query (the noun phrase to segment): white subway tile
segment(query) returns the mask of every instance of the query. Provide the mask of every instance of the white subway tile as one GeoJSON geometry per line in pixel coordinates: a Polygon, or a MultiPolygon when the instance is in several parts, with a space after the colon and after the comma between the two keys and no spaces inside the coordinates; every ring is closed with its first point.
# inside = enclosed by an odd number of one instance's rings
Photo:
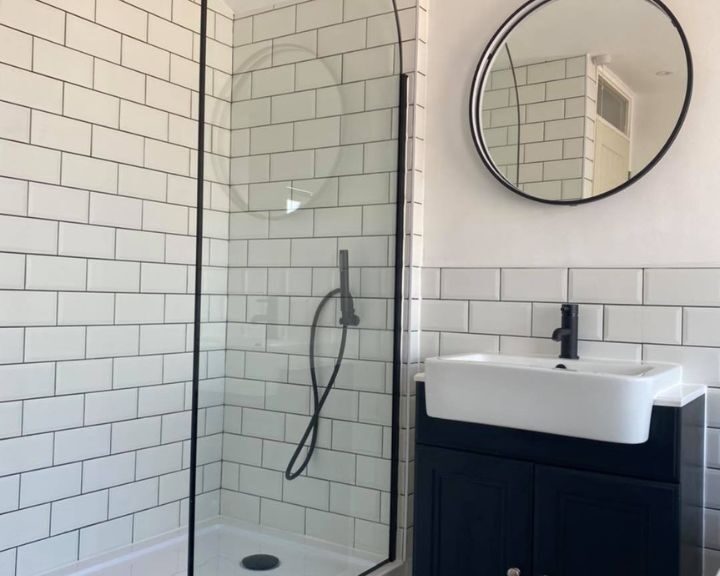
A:
{"type": "Polygon", "coordinates": [[[606,310],[605,331],[605,339],[622,342],[634,342],[664,344],[681,344],[682,338],[682,310],[678,308],[648,307],[616,306],[607,306],[606,310]]]}
{"type": "Polygon", "coordinates": [[[11,329],[0,329],[0,364],[9,364],[22,363],[23,359],[23,328],[13,328],[11,329]]]}
{"type": "Polygon", "coordinates": [[[394,66],[394,46],[389,45],[348,53],[343,55],[343,83],[372,79],[392,75],[394,66]]]}
{"type": "Polygon", "coordinates": [[[132,544],[133,519],[132,515],[81,529],[80,534],[79,555],[81,559],[93,557],[109,551],[115,549],[132,544]]]}
{"type": "Polygon", "coordinates": [[[149,43],[158,46],[176,54],[189,58],[193,57],[193,32],[166,20],[153,15],[149,15],[148,36],[149,43]]]}
{"type": "Polygon", "coordinates": [[[27,259],[26,276],[26,289],[33,290],[65,290],[69,291],[76,290],[83,291],[86,287],[86,260],[77,258],[70,258],[28,255],[27,259]]]}
{"type": "Polygon", "coordinates": [[[109,517],[113,518],[153,507],[158,504],[158,481],[157,478],[113,488],[110,490],[109,511],[109,517]]]}
{"type": "Polygon", "coordinates": [[[503,269],[502,274],[502,300],[532,301],[563,302],[567,300],[567,270],[561,269],[503,269]]]}
{"type": "Polygon", "coordinates": [[[0,516],[0,548],[7,549],[45,538],[49,537],[50,515],[50,506],[46,505],[10,513],[0,516]]]}
{"type": "Polygon", "coordinates": [[[330,505],[330,509],[334,512],[350,517],[357,518],[363,518],[369,520],[379,521],[380,517],[380,492],[364,488],[349,486],[341,484],[333,483],[331,487],[330,505]]]}
{"type": "Polygon", "coordinates": [[[720,304],[720,269],[647,269],[645,273],[645,304],[657,305],[714,306],[720,304]]]}
{"type": "Polygon", "coordinates": [[[124,38],[122,44],[122,65],[150,75],[169,80],[170,60],[170,54],[166,51],[155,47],[149,44],[135,40],[131,38],[124,38]]]}
{"type": "Polygon", "coordinates": [[[115,231],[111,228],[73,224],[61,223],[59,237],[59,255],[95,258],[113,258],[115,251],[115,231]]]}
{"type": "Polygon", "coordinates": [[[143,165],[143,158],[144,142],[142,137],[122,132],[99,126],[94,126],[92,146],[93,156],[98,158],[131,164],[139,165],[143,165]]]}
{"type": "MultiPolygon", "coordinates": [[[[60,174],[61,156],[60,152],[0,139],[0,174],[9,177],[57,184],[60,180],[60,174]]],[[[0,67],[0,77],[3,71],[0,67]]]]}
{"type": "Polygon", "coordinates": [[[108,491],[102,491],[54,502],[52,506],[51,534],[53,535],[92,525],[107,519],[108,491]]]}
{"type": "Polygon", "coordinates": [[[90,200],[89,223],[107,226],[139,229],[142,224],[143,209],[141,200],[104,194],[91,194],[90,200]]]}
{"type": "Polygon", "coordinates": [[[141,388],[139,392],[139,416],[144,417],[179,412],[184,409],[185,396],[184,383],[166,385],[141,388]]]}
{"type": "Polygon", "coordinates": [[[168,128],[169,124],[168,113],[128,101],[122,100],[119,116],[119,125],[122,130],[162,140],[168,138],[168,128]]]}
{"type": "MultiPolygon", "coordinates": [[[[0,441],[0,477],[48,467],[53,464],[53,434],[45,434],[0,441]]],[[[0,522],[4,518],[0,516],[0,522]]]]}
{"type": "Polygon", "coordinates": [[[343,4],[342,0],[311,0],[313,1],[301,3],[297,7],[297,30],[317,29],[342,22],[343,16],[343,4]]]}
{"type": "Polygon", "coordinates": [[[200,32],[200,22],[201,10],[198,5],[190,0],[177,0],[173,2],[173,9],[172,20],[177,23],[198,33],[200,32]]]}
{"type": "Polygon", "coordinates": [[[131,6],[119,0],[97,0],[96,5],[96,22],[122,33],[139,39],[144,41],[147,39],[148,17],[147,13],[131,6]]]}
{"type": "Polygon", "coordinates": [[[186,88],[157,79],[148,76],[147,81],[147,104],[188,118],[191,114],[191,91],[186,88]]]}
{"type": "Polygon", "coordinates": [[[155,140],[147,140],[145,150],[145,166],[151,169],[161,171],[182,175],[189,175],[190,163],[190,152],[187,148],[155,140]]]}
{"type": "Polygon", "coordinates": [[[423,305],[422,324],[423,330],[434,331],[461,332],[467,332],[468,328],[468,302],[454,301],[424,300],[423,305]]]}
{"type": "Polygon", "coordinates": [[[65,84],[63,115],[96,124],[117,128],[119,115],[119,101],[116,97],[103,94],[99,92],[71,84],[65,84]]]}
{"type": "MultiPolygon", "coordinates": [[[[687,345],[706,346],[720,346],[720,336],[718,336],[718,329],[720,318],[720,309],[708,308],[685,308],[683,327],[684,325],[683,343],[687,345]]],[[[677,322],[678,324],[678,341],[661,343],[675,343],[679,344],[680,320],[680,312],[678,308],[677,312],[678,316],[677,322]]]]}
{"type": "Polygon", "coordinates": [[[67,18],[67,35],[66,42],[67,46],[112,62],[119,63],[121,51],[121,35],[114,31],[89,21],[69,14],[67,18]]]}
{"type": "Polygon", "coordinates": [[[180,507],[178,503],[171,503],[166,505],[153,508],[135,515],[134,534],[135,541],[142,541],[174,530],[178,528],[180,524],[180,507]]]}
{"type": "Polygon", "coordinates": [[[272,10],[253,17],[253,42],[258,42],[269,39],[287,35],[295,32],[295,18],[296,10],[294,5],[286,8],[272,10]]]}
{"type": "Polygon", "coordinates": [[[117,164],[91,158],[63,153],[62,158],[62,185],[98,191],[113,194],[117,194],[118,170],[117,164]]]}
{"type": "Polygon", "coordinates": [[[88,261],[88,290],[100,292],[138,292],[140,287],[140,264],[133,262],[88,261]]]}
{"type": "Polygon", "coordinates": [[[137,417],[137,390],[126,390],[102,392],[86,394],[85,419],[85,426],[132,419],[137,417]]]}
{"type": "Polygon", "coordinates": [[[298,63],[296,66],[295,91],[310,90],[323,87],[334,86],[342,83],[352,82],[348,78],[343,82],[342,73],[343,57],[339,55],[298,63]]]}
{"type": "Polygon", "coordinates": [[[110,454],[110,425],[105,426],[87,427],[55,433],[54,464],[56,465],[71,462],[76,462],[110,454]]]}
{"type": "Polygon", "coordinates": [[[96,59],[95,64],[95,71],[94,88],[99,91],[126,99],[141,103],[145,103],[146,87],[146,78],[143,74],[103,60],[96,59]]]}
{"type": "Polygon", "coordinates": [[[57,395],[68,394],[74,394],[107,390],[112,389],[112,360],[99,359],[101,360],[86,360],[67,362],[61,362],[57,363],[56,384],[56,391],[57,395]]]}
{"type": "Polygon", "coordinates": [[[139,335],[137,326],[108,326],[104,327],[87,327],[87,358],[102,358],[109,357],[130,356],[138,354],[139,344],[139,335]]]}
{"type": "Polygon", "coordinates": [[[0,401],[18,400],[48,396],[52,395],[54,384],[54,371],[53,364],[19,364],[0,367],[0,375],[2,379],[2,386],[0,386],[0,401]]]}
{"type": "Polygon", "coordinates": [[[112,424],[112,447],[113,453],[125,452],[153,446],[160,444],[161,434],[161,418],[145,418],[112,424]]]}
{"type": "Polygon", "coordinates": [[[313,508],[327,510],[329,505],[330,497],[330,486],[327,481],[314,479],[301,476],[291,482],[286,480],[284,481],[283,492],[283,500],[290,503],[313,508]]]}
{"type": "Polygon", "coordinates": [[[363,172],[363,146],[344,146],[318,149],[315,153],[315,177],[322,178],[327,177],[359,174],[363,172]]]}
{"type": "Polygon", "coordinates": [[[185,327],[182,325],[147,325],[140,327],[140,354],[147,354],[172,353],[185,352],[186,340],[185,327]]]}
{"type": "Polygon", "coordinates": [[[57,299],[55,293],[29,292],[8,292],[2,291],[0,295],[0,326],[39,326],[54,325],[56,316],[56,303],[57,299]]]}
{"type": "Polygon", "coordinates": [[[153,477],[175,472],[180,470],[182,466],[182,443],[176,443],[142,450],[137,453],[137,479],[141,479],[153,477]]]}
{"type": "Polygon", "coordinates": [[[152,200],[165,201],[166,197],[168,182],[168,178],[164,173],[146,169],[127,166],[121,166],[119,177],[119,192],[121,195],[130,196],[152,200]]]}
{"type": "Polygon", "coordinates": [[[66,498],[80,494],[81,488],[81,463],[50,468],[23,474],[20,493],[20,506],[24,508],[66,498]]]}
{"type": "Polygon", "coordinates": [[[78,222],[88,222],[88,191],[30,183],[29,190],[28,215],[33,217],[78,222]]]}
{"type": "Polygon", "coordinates": [[[126,388],[130,388],[155,385],[162,383],[163,379],[163,361],[161,356],[133,356],[135,357],[118,358],[113,361],[113,386],[115,389],[126,388]]]}
{"type": "Polygon", "coordinates": [[[71,83],[91,87],[93,83],[93,58],[87,54],[61,46],[57,44],[38,39],[34,41],[33,60],[33,70],[38,73],[63,80],[71,83]]]}
{"type": "Polygon", "coordinates": [[[188,207],[145,201],[143,204],[143,212],[142,216],[143,228],[145,230],[178,234],[188,234],[188,207]]]}
{"type": "Polygon", "coordinates": [[[164,235],[156,233],[126,230],[117,230],[117,237],[116,257],[120,260],[152,261],[157,262],[162,262],[164,258],[164,235]]]}
{"type": "Polygon", "coordinates": [[[41,328],[26,328],[25,345],[25,362],[34,362],[81,359],[85,356],[85,327],[45,327],[41,328]]]}
{"type": "Polygon", "coordinates": [[[267,499],[262,499],[260,523],[265,526],[300,534],[305,534],[305,508],[285,503],[267,499]]]}
{"type": "Polygon", "coordinates": [[[0,137],[18,141],[29,142],[30,138],[30,109],[25,108],[8,103],[0,102],[0,137]]]}
{"type": "Polygon", "coordinates": [[[571,269],[570,274],[570,292],[569,297],[572,302],[585,303],[628,304],[642,304],[642,288],[643,284],[642,271],[637,269],[571,269]]]}
{"type": "Polygon", "coordinates": [[[32,36],[5,26],[0,25],[0,61],[22,68],[30,69],[32,65],[32,36]]]}
{"type": "Polygon", "coordinates": [[[115,301],[115,324],[131,324],[162,323],[164,318],[164,299],[162,295],[130,294],[117,294],[115,301]]]}
{"type": "MultiPolygon", "coordinates": [[[[500,271],[496,269],[443,269],[441,273],[440,290],[443,299],[499,300],[500,294],[500,271]]],[[[432,298],[432,294],[426,297],[432,298]]]]}
{"type": "Polygon", "coordinates": [[[0,8],[0,22],[6,25],[26,32],[33,35],[48,39],[54,42],[62,44],[64,39],[65,27],[65,13],[55,8],[34,0],[26,0],[21,3],[13,4],[4,3],[0,8]]]}
{"type": "Polygon", "coordinates": [[[25,280],[25,269],[26,257],[22,254],[16,254],[0,253],[0,288],[5,289],[23,289],[25,280]]]}
{"type": "Polygon", "coordinates": [[[135,480],[135,452],[129,452],[121,454],[90,460],[83,463],[82,478],[82,484],[83,492],[91,492],[115,486],[132,482],[135,480]]]}
{"type": "Polygon", "coordinates": [[[0,213],[23,216],[27,214],[27,206],[28,184],[29,183],[0,177],[0,213]]]}
{"type": "MultiPolygon", "coordinates": [[[[18,509],[19,505],[20,479],[19,475],[6,477],[0,480],[0,513],[4,513],[14,511],[18,509]]],[[[0,574],[4,574],[1,568],[0,570],[0,574]]],[[[2,567],[2,562],[0,562],[0,567],[2,567]]]]}
{"type": "Polygon", "coordinates": [[[440,345],[439,354],[443,356],[449,355],[477,353],[486,353],[495,354],[499,353],[499,338],[495,336],[455,333],[442,333],[440,336],[440,345]]]}
{"type": "Polygon", "coordinates": [[[532,309],[530,304],[497,302],[470,302],[470,331],[477,333],[494,334],[514,336],[529,336],[531,332],[532,316],[532,309]]]}

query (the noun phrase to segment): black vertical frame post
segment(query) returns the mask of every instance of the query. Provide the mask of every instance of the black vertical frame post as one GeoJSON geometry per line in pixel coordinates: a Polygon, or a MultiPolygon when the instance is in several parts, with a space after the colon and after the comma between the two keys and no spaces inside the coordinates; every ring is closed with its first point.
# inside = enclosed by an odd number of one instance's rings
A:
{"type": "Polygon", "coordinates": [[[187,576],[194,576],[195,554],[197,465],[198,437],[199,387],[201,328],[203,249],[204,231],[204,168],[205,144],[205,110],[207,31],[207,0],[201,0],[200,52],[199,65],[198,145],[196,231],[195,291],[194,305],[193,358],[190,462],[189,494],[187,576]]]}
{"type": "Polygon", "coordinates": [[[390,527],[389,562],[395,561],[397,554],[397,543],[399,484],[400,431],[401,420],[400,415],[401,386],[402,374],[404,284],[405,266],[413,263],[405,261],[405,222],[407,206],[406,197],[407,165],[407,128],[409,76],[401,73],[400,80],[398,134],[398,156],[397,179],[395,257],[393,341],[393,372],[392,415],[392,444],[390,527]]]}

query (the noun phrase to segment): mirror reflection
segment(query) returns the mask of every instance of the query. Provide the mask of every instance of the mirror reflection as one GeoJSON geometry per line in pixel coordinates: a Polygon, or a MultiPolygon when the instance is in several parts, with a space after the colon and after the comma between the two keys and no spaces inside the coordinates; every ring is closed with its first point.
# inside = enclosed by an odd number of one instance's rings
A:
{"type": "Polygon", "coordinates": [[[484,159],[491,164],[495,175],[520,192],[540,200],[575,203],[595,198],[617,189],[645,172],[665,150],[680,124],[689,90],[689,61],[683,40],[668,13],[654,2],[646,0],[555,0],[543,3],[520,21],[496,48],[494,57],[485,68],[475,114],[479,121],[484,159]]]}

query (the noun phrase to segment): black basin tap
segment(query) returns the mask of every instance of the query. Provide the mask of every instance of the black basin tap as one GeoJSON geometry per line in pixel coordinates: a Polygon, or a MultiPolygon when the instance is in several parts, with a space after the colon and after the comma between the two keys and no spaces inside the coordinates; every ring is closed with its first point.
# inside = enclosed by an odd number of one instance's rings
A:
{"type": "Polygon", "coordinates": [[[561,351],[560,358],[575,360],[579,358],[578,353],[578,322],[579,308],[577,304],[565,304],[561,306],[562,318],[562,322],[561,327],[555,330],[552,335],[553,340],[561,343],[561,351]]]}

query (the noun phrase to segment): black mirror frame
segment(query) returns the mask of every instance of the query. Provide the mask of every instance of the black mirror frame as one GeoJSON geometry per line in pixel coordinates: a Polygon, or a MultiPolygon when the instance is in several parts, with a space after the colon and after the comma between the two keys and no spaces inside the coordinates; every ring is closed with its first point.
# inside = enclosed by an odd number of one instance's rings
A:
{"type": "Polygon", "coordinates": [[[686,54],[687,72],[687,86],[685,100],[676,125],[666,143],[650,163],[628,181],[619,186],[600,195],[578,200],[552,200],[535,197],[520,190],[507,180],[499,171],[493,162],[484,140],[482,129],[481,101],[483,92],[495,55],[504,45],[506,39],[524,19],[547,4],[559,0],[529,0],[512,14],[495,33],[488,44],[475,71],[470,98],[470,122],[473,141],[478,152],[487,168],[501,184],[516,194],[528,199],[545,204],[567,206],[576,206],[600,200],[618,193],[634,184],[650,172],[662,159],[674,143],[685,121],[691,103],[694,83],[694,70],[692,54],[687,37],[679,21],[669,8],[660,0],[646,0],[665,13],[679,34],[686,54]]]}

